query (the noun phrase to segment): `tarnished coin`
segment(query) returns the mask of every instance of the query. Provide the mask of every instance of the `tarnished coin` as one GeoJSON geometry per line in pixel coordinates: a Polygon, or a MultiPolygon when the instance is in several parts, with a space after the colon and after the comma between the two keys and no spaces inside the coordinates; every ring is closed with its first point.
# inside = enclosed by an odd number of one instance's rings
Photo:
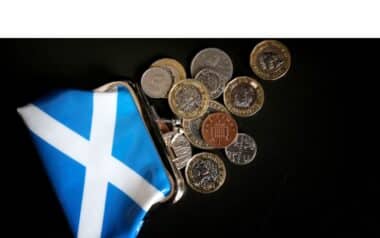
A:
{"type": "Polygon", "coordinates": [[[201,135],[201,126],[204,119],[210,114],[216,112],[227,112],[227,109],[221,104],[213,100],[210,100],[209,103],[208,108],[205,114],[198,118],[194,119],[183,119],[182,121],[182,125],[185,135],[193,146],[203,149],[213,149],[213,147],[207,144],[203,139],[201,135]]]}
{"type": "Polygon", "coordinates": [[[278,41],[274,40],[265,40],[256,45],[252,51],[250,55],[250,65],[255,74],[259,77],[265,80],[276,80],[282,77],[287,73],[290,68],[291,62],[291,57],[290,53],[288,49],[285,45],[278,41]]]}
{"type": "Polygon", "coordinates": [[[225,180],[226,176],[226,169],[223,161],[216,155],[208,152],[204,152],[194,155],[188,163],[185,170],[185,175],[188,185],[193,189],[198,192],[203,193],[211,193],[217,191],[223,184],[225,180]]]}
{"type": "Polygon", "coordinates": [[[206,111],[208,106],[209,100],[209,95],[207,90],[203,84],[195,80],[189,79],[187,80],[182,80],[175,84],[173,86],[169,93],[169,105],[174,114],[181,118],[186,118],[190,119],[199,117],[203,115],[206,111]]]}
{"type": "Polygon", "coordinates": [[[169,146],[173,151],[175,156],[176,156],[173,160],[173,162],[178,169],[180,169],[184,168],[189,160],[191,159],[192,155],[192,151],[191,146],[189,142],[185,136],[181,133],[179,133],[171,131],[164,134],[163,137],[165,144],[169,146]]]}
{"type": "Polygon", "coordinates": [[[169,71],[165,69],[158,67],[151,67],[144,72],[141,79],[141,86],[143,90],[146,95],[152,98],[167,98],[168,93],[171,87],[173,82],[172,77],[169,71]]]}
{"type": "Polygon", "coordinates": [[[205,68],[209,68],[219,73],[222,77],[225,83],[232,78],[233,72],[233,66],[231,58],[223,51],[217,48],[206,48],[197,53],[193,59],[191,63],[191,73],[192,77],[195,77],[197,73],[201,70],[205,68]]]}
{"type": "Polygon", "coordinates": [[[202,137],[206,143],[216,148],[223,148],[229,145],[236,139],[238,132],[238,127],[236,122],[233,117],[229,114],[224,112],[217,112],[208,115],[202,123],[201,131],[202,137]]]}
{"type": "Polygon", "coordinates": [[[177,60],[169,58],[163,58],[154,62],[151,66],[154,67],[162,67],[167,69],[171,73],[173,80],[174,78],[174,83],[178,82],[178,81],[186,79],[186,72],[184,68],[181,63],[180,64],[177,60]]]}
{"type": "Polygon", "coordinates": [[[245,165],[253,161],[256,155],[257,151],[257,146],[255,141],[252,137],[247,134],[243,133],[238,133],[238,136],[236,140],[232,144],[225,148],[225,153],[228,159],[233,163],[239,165],[245,165]]]}
{"type": "Polygon", "coordinates": [[[209,92],[210,97],[211,99],[215,99],[219,97],[223,92],[225,84],[225,82],[222,78],[219,73],[213,70],[208,68],[204,68],[197,73],[195,77],[195,80],[197,80],[201,82],[205,85],[209,92]]]}
{"type": "Polygon", "coordinates": [[[264,91],[260,83],[253,79],[247,76],[241,76],[237,77],[227,84],[224,93],[224,102],[228,110],[233,114],[242,117],[248,117],[253,115],[261,109],[263,105],[264,101],[264,91]]]}

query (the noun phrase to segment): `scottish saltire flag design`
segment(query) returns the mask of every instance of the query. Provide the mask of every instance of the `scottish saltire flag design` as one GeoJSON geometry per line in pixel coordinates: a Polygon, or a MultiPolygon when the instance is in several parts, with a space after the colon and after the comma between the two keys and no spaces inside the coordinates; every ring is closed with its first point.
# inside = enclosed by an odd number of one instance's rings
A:
{"type": "Polygon", "coordinates": [[[18,110],[30,130],[47,172],[73,231],[76,236],[88,238],[99,237],[136,237],[145,215],[152,205],[162,200],[170,193],[171,187],[168,176],[157,151],[140,115],[137,107],[130,92],[124,88],[119,88],[114,91],[105,93],[74,90],[66,90],[57,92],[33,104],[26,105],[18,110]]]}

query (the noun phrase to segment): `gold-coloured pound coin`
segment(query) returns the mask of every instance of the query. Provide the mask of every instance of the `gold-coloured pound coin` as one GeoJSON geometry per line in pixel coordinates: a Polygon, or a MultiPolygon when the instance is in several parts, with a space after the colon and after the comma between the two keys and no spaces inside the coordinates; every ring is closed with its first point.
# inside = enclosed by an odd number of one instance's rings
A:
{"type": "Polygon", "coordinates": [[[267,80],[276,80],[282,77],[289,71],[291,63],[291,57],[290,53],[288,49],[285,45],[278,41],[274,40],[264,40],[255,46],[250,55],[250,65],[253,71],[256,75],[262,79],[267,80]]]}
{"type": "Polygon", "coordinates": [[[241,76],[237,77],[228,83],[225,89],[224,94],[224,101],[225,105],[230,112],[235,115],[241,117],[248,117],[253,115],[259,111],[262,107],[264,102],[264,92],[263,88],[259,82],[252,78],[247,76],[241,76]]]}
{"type": "Polygon", "coordinates": [[[211,193],[216,191],[222,186],[225,181],[226,175],[226,170],[225,166],[223,162],[216,154],[205,152],[194,155],[191,159],[190,159],[186,166],[185,170],[185,174],[186,180],[189,186],[194,190],[201,193],[211,193]]]}
{"type": "Polygon", "coordinates": [[[189,119],[197,118],[203,115],[207,110],[209,102],[209,96],[208,92],[206,88],[203,84],[198,81],[190,79],[182,80],[174,84],[169,93],[168,99],[169,105],[174,114],[180,118],[189,119]]]}
{"type": "Polygon", "coordinates": [[[186,72],[184,68],[181,63],[180,64],[177,60],[169,58],[163,58],[154,62],[151,66],[154,67],[160,67],[165,68],[170,71],[171,74],[174,80],[174,83],[176,83],[182,80],[186,79],[186,72]]]}
{"type": "Polygon", "coordinates": [[[205,114],[198,118],[192,119],[183,119],[182,122],[182,127],[185,135],[188,139],[191,144],[196,147],[202,149],[213,149],[213,147],[205,142],[201,134],[201,129],[202,123],[207,116],[212,113],[217,112],[228,112],[226,108],[221,104],[216,101],[210,99],[209,103],[208,108],[205,114]]]}

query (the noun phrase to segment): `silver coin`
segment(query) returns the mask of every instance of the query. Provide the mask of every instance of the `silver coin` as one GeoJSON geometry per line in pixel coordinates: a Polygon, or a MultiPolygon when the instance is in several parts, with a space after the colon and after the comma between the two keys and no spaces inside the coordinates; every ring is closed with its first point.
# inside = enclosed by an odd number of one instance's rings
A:
{"type": "Polygon", "coordinates": [[[167,65],[163,66],[158,66],[165,69],[170,72],[171,76],[175,83],[176,82],[180,81],[180,75],[179,73],[175,67],[170,65],[167,65]]]}
{"type": "Polygon", "coordinates": [[[173,160],[173,162],[178,169],[180,169],[184,168],[189,160],[191,159],[192,155],[192,151],[191,146],[189,142],[185,136],[181,133],[179,133],[171,131],[164,134],[163,137],[165,144],[169,146],[173,151],[175,156],[176,156],[173,160]]]}
{"type": "Polygon", "coordinates": [[[206,113],[202,116],[198,118],[194,119],[183,119],[182,124],[183,129],[186,136],[189,140],[192,145],[199,148],[204,149],[213,149],[213,147],[207,144],[203,139],[201,135],[201,128],[203,120],[210,114],[216,112],[227,112],[227,109],[221,104],[213,100],[210,100],[208,106],[206,113]]]}
{"type": "Polygon", "coordinates": [[[211,193],[217,191],[223,184],[225,180],[226,176],[226,170],[225,166],[223,162],[217,155],[207,152],[203,152],[193,156],[186,166],[185,173],[187,182],[190,187],[196,191],[202,193],[211,193]]]}
{"type": "Polygon", "coordinates": [[[255,141],[252,137],[247,134],[243,133],[239,133],[237,138],[234,143],[225,148],[225,153],[228,159],[233,163],[239,165],[245,165],[253,161],[256,155],[257,151],[257,146],[255,141]]]}
{"type": "Polygon", "coordinates": [[[193,77],[201,70],[205,68],[209,68],[219,73],[222,77],[225,83],[230,80],[233,74],[233,66],[231,58],[223,51],[217,48],[206,48],[197,53],[193,59],[191,63],[191,73],[193,77]]]}
{"type": "Polygon", "coordinates": [[[208,68],[205,68],[201,70],[196,74],[195,79],[201,82],[205,85],[209,92],[210,97],[211,99],[215,99],[219,97],[223,92],[225,86],[225,82],[222,78],[219,73],[213,70],[208,68]]]}
{"type": "Polygon", "coordinates": [[[146,95],[152,98],[167,98],[168,93],[173,83],[173,79],[171,73],[167,70],[163,68],[159,67],[151,67],[143,73],[141,80],[141,86],[143,90],[146,95]]]}

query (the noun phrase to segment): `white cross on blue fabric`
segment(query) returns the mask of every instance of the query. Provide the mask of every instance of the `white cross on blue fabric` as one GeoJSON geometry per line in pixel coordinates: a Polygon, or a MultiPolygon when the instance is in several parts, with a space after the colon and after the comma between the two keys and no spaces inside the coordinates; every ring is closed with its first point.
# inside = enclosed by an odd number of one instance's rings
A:
{"type": "Polygon", "coordinates": [[[171,189],[170,181],[156,149],[129,91],[124,88],[120,88],[115,91],[106,93],[71,90],[58,91],[43,99],[18,109],[26,124],[29,128],[48,174],[74,233],[78,237],[135,237],[140,229],[145,215],[152,205],[164,199],[171,189]]]}

